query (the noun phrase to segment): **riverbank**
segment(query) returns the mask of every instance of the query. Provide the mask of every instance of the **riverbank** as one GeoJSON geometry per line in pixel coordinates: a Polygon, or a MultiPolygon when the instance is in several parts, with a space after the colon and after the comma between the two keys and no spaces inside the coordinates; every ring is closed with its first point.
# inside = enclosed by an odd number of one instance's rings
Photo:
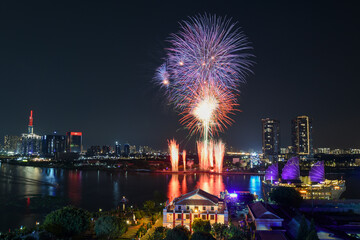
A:
{"type": "Polygon", "coordinates": [[[258,175],[260,176],[265,174],[264,170],[260,172],[253,169],[252,171],[241,171],[224,169],[222,173],[219,173],[211,171],[201,171],[196,169],[192,169],[184,171],[176,171],[178,172],[166,170],[154,169],[154,167],[150,168],[129,168],[123,167],[124,164],[129,163],[135,160],[131,160],[125,161],[127,160],[118,161],[121,166],[117,165],[107,166],[109,165],[84,165],[84,163],[68,163],[60,162],[38,161],[31,161],[3,160],[0,162],[7,164],[13,165],[26,166],[46,168],[57,168],[71,170],[98,170],[114,172],[136,172],[149,173],[172,174],[198,174],[207,173],[217,175],[258,175]]]}

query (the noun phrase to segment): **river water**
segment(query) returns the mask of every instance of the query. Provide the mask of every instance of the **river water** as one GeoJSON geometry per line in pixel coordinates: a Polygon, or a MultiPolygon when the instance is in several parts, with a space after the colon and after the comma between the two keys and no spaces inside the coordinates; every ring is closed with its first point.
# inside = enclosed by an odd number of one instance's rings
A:
{"type": "MultiPolygon", "coordinates": [[[[190,174],[136,173],[130,173],[90,170],[72,170],[64,169],[31,167],[11,165],[3,163],[0,167],[0,231],[5,231],[22,226],[34,226],[36,221],[43,221],[44,216],[47,212],[40,212],[30,207],[33,196],[53,196],[62,199],[73,205],[93,211],[100,209],[107,210],[120,205],[120,201],[124,195],[129,201],[129,205],[140,204],[146,200],[152,199],[155,191],[162,192],[170,199],[195,189],[200,188],[215,195],[226,189],[230,192],[235,190],[256,193],[261,199],[262,195],[262,189],[261,182],[264,176],[252,175],[217,175],[204,173],[190,174]],[[16,202],[15,206],[9,203],[16,202]]],[[[355,183],[360,184],[360,173],[348,179],[354,178],[349,184],[347,181],[347,190],[345,194],[347,198],[360,198],[360,193],[357,189],[355,183]]]]}

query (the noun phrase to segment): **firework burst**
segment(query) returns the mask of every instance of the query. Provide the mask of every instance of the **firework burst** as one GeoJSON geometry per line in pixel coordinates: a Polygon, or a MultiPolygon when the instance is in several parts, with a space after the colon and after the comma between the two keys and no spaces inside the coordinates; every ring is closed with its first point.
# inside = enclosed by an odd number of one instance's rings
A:
{"type": "MultiPolygon", "coordinates": [[[[239,84],[245,82],[245,78],[251,71],[253,55],[248,52],[251,48],[246,37],[230,19],[205,14],[194,17],[181,23],[179,32],[171,35],[168,41],[170,46],[166,49],[167,53],[164,64],[157,69],[155,79],[160,86],[165,88],[169,102],[179,111],[182,117],[180,122],[188,128],[191,134],[200,133],[203,139],[203,144],[199,153],[202,158],[207,158],[208,148],[213,149],[209,144],[209,138],[222,131],[233,122],[230,115],[235,113],[238,105],[237,100],[239,93],[239,84]]],[[[220,152],[224,151],[223,147],[218,147],[220,152]]],[[[222,157],[214,155],[215,159],[222,157]]],[[[217,168],[222,167],[216,163],[217,168]]]]}

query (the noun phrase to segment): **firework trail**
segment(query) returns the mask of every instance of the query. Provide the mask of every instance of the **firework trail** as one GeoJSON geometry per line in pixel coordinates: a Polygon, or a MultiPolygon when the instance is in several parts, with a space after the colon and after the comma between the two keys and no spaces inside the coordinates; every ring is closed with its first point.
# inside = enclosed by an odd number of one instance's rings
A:
{"type": "Polygon", "coordinates": [[[183,166],[185,172],[186,170],[186,150],[183,150],[182,156],[183,160],[183,166]]]}
{"type": "Polygon", "coordinates": [[[179,159],[179,146],[176,142],[175,139],[171,139],[173,140],[168,141],[168,145],[170,154],[170,160],[172,168],[172,171],[176,172],[178,171],[179,159]]]}

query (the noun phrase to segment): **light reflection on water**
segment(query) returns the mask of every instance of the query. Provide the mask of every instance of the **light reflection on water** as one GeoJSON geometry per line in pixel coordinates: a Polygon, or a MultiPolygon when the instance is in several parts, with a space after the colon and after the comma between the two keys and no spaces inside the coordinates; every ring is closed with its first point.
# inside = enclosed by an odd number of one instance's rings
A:
{"type": "MultiPolygon", "coordinates": [[[[6,201],[14,201],[18,199],[30,198],[37,194],[54,196],[63,198],[72,204],[93,211],[97,210],[101,208],[105,210],[113,208],[118,206],[122,196],[126,196],[131,204],[140,205],[144,201],[153,198],[154,191],[164,192],[168,198],[172,199],[195,189],[200,188],[212,194],[219,196],[220,192],[226,189],[230,191],[237,190],[255,192],[259,195],[261,194],[261,180],[259,176],[241,175],[221,175],[204,173],[190,174],[173,174],[125,173],[91,170],[74,170],[31,167],[27,167],[2,164],[0,168],[0,204],[1,204],[1,199],[9,199],[6,201]]],[[[12,210],[0,205],[0,231],[2,231],[22,225],[30,226],[37,221],[43,221],[43,215],[33,210],[25,210],[20,207],[14,207],[12,210]]]]}

